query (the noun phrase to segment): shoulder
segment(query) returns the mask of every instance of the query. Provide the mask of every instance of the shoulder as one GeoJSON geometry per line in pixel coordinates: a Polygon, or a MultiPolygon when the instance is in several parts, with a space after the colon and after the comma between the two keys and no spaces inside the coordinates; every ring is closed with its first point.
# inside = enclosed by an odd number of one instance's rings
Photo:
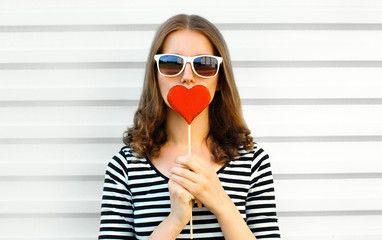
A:
{"type": "Polygon", "coordinates": [[[112,170],[117,172],[125,177],[127,176],[128,170],[130,168],[131,168],[133,164],[145,162],[145,158],[137,158],[135,154],[131,151],[131,148],[127,146],[123,146],[118,153],[115,154],[109,162],[108,165],[108,170],[112,170]]]}
{"type": "Polygon", "coordinates": [[[257,143],[254,143],[254,147],[250,150],[246,150],[242,147],[239,148],[239,155],[234,159],[237,160],[245,160],[251,163],[252,172],[253,171],[259,170],[262,166],[266,166],[271,163],[269,163],[269,156],[267,152],[257,143]]]}

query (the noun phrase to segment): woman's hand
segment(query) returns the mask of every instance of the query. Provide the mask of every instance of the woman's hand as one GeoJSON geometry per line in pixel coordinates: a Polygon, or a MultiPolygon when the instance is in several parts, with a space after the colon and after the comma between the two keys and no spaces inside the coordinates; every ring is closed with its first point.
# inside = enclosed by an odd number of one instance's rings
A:
{"type": "Polygon", "coordinates": [[[170,170],[171,174],[171,179],[187,190],[191,194],[216,216],[224,211],[224,207],[231,204],[231,200],[224,190],[217,175],[215,169],[211,165],[211,164],[193,155],[187,155],[189,156],[179,157],[176,160],[178,167],[175,167],[170,170]]]}
{"type": "Polygon", "coordinates": [[[191,194],[185,189],[180,185],[170,179],[168,183],[168,186],[170,195],[171,207],[171,211],[169,217],[173,222],[173,223],[178,225],[182,227],[182,228],[190,221],[192,208],[191,203],[193,203],[194,196],[191,194]]]}
{"type": "Polygon", "coordinates": [[[161,239],[176,239],[183,229],[186,224],[190,221],[191,215],[191,201],[194,197],[186,190],[181,186],[175,182],[170,179],[168,185],[170,195],[171,207],[171,211],[168,217],[157,226],[148,239],[158,240],[161,239]]]}

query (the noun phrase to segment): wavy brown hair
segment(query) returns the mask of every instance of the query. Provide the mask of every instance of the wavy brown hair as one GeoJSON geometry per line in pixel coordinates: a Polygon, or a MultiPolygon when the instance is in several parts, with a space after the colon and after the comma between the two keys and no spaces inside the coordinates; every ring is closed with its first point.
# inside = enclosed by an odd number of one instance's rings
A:
{"type": "Polygon", "coordinates": [[[181,14],[172,17],[162,24],[157,31],[150,50],[147,62],[144,80],[144,84],[138,108],[134,117],[134,125],[125,132],[123,140],[126,145],[139,157],[155,158],[159,156],[160,148],[167,142],[167,137],[165,129],[166,121],[166,106],[160,92],[157,79],[157,71],[154,58],[155,54],[161,53],[163,44],[167,36],[174,31],[185,29],[197,31],[205,35],[214,47],[215,54],[223,58],[223,64],[220,68],[217,91],[212,101],[209,106],[209,123],[210,131],[207,137],[210,149],[216,162],[225,164],[238,155],[238,149],[242,147],[247,150],[253,149],[253,139],[242,115],[240,98],[238,92],[234,79],[231,63],[227,46],[219,30],[211,23],[207,20],[197,15],[189,15],[181,14]]]}

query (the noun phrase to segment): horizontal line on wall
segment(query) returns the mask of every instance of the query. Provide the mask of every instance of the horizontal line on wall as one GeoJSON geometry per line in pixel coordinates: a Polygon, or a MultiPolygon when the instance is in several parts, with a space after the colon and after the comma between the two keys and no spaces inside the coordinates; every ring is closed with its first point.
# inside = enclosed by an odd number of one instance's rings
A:
{"type": "MultiPolygon", "coordinates": [[[[341,68],[369,68],[382,67],[382,61],[233,61],[232,63],[233,67],[240,68],[290,68],[313,68],[311,67],[324,68],[332,67],[341,68]]],[[[20,70],[43,69],[118,69],[141,68],[146,67],[144,62],[70,62],[64,62],[50,63],[46,63],[0,63],[0,70],[20,70]]]]}
{"type": "Polygon", "coordinates": [[[59,62],[57,63],[0,63],[0,70],[16,70],[51,69],[119,69],[140,68],[145,68],[145,62],[93,62],[95,63],[89,62],[59,62]]]}
{"type": "Polygon", "coordinates": [[[258,137],[254,136],[254,141],[261,142],[363,142],[378,141],[382,141],[382,136],[378,135],[373,135],[375,136],[282,136],[276,137],[278,136],[266,137],[258,137]]]}
{"type": "MultiPolygon", "coordinates": [[[[352,216],[375,215],[382,215],[382,210],[361,210],[359,211],[303,211],[299,212],[283,211],[278,211],[277,213],[278,217],[296,217],[313,216],[311,217],[320,216],[352,216]]],[[[0,214],[0,218],[59,218],[99,218],[101,213],[16,213],[12,214],[11,212],[6,214],[0,214]]]]}
{"type": "MultiPolygon", "coordinates": [[[[366,30],[364,31],[373,30],[382,30],[382,24],[376,23],[368,23],[364,24],[352,23],[350,24],[326,23],[253,23],[226,23],[222,24],[215,24],[221,30],[366,30]]],[[[0,26],[0,32],[73,32],[116,31],[153,31],[158,30],[159,24],[112,24],[108,25],[49,25],[19,26],[0,26]]]]}
{"type": "Polygon", "coordinates": [[[11,214],[13,213],[9,213],[5,214],[0,214],[0,218],[41,218],[89,218],[100,218],[100,213],[19,213],[11,214]]]}
{"type": "Polygon", "coordinates": [[[27,139],[15,138],[10,139],[4,138],[0,138],[0,144],[116,144],[123,143],[122,140],[122,134],[124,133],[121,133],[121,138],[53,138],[31,138],[27,139]]]}
{"type": "Polygon", "coordinates": [[[277,214],[280,217],[294,217],[313,216],[311,217],[320,216],[353,216],[374,215],[382,215],[382,210],[361,210],[359,211],[309,211],[293,212],[285,211],[278,211],[277,214]]]}
{"type": "Polygon", "coordinates": [[[365,24],[351,23],[353,24],[323,23],[275,23],[253,24],[232,24],[229,23],[225,24],[216,24],[219,30],[366,30],[364,31],[371,30],[382,30],[382,24],[375,23],[365,24]]]}
{"type": "MultiPolygon", "coordinates": [[[[74,176],[26,176],[22,175],[24,176],[0,176],[0,182],[40,182],[69,181],[92,181],[103,182],[104,180],[104,175],[84,176],[74,176]]],[[[105,165],[105,172],[106,170],[106,163],[105,165]]]]}
{"type": "MultiPolygon", "coordinates": [[[[260,137],[254,136],[254,141],[259,143],[264,142],[363,142],[382,141],[382,135],[375,135],[373,136],[282,136],[260,137]]],[[[123,134],[121,131],[121,138],[0,138],[0,144],[111,144],[123,144],[122,140],[123,134]]]]}
{"type": "Polygon", "coordinates": [[[94,32],[115,31],[156,31],[160,24],[116,24],[110,25],[106,24],[104,25],[45,25],[23,26],[0,26],[0,32],[94,32]]]}
{"type": "Polygon", "coordinates": [[[321,173],[323,174],[317,173],[311,174],[307,173],[301,174],[274,174],[274,179],[277,180],[295,180],[302,179],[300,180],[309,179],[365,179],[382,178],[382,172],[377,172],[375,173],[321,173]]]}
{"type": "MultiPolygon", "coordinates": [[[[138,106],[139,100],[54,100],[26,101],[0,101],[0,107],[57,107],[80,106],[98,107],[101,106],[138,106]]],[[[353,105],[363,105],[382,104],[382,99],[370,99],[359,98],[355,99],[242,99],[242,105],[353,105]]]]}
{"type": "Polygon", "coordinates": [[[57,100],[49,101],[51,100],[47,100],[45,101],[0,101],[0,107],[31,107],[35,106],[42,107],[51,107],[53,106],[58,107],[63,106],[61,107],[74,106],[95,106],[93,107],[102,106],[138,106],[138,104],[139,100],[57,100]]]}
{"type": "MultiPolygon", "coordinates": [[[[371,179],[382,178],[382,172],[380,173],[327,173],[317,174],[315,173],[311,174],[307,173],[301,174],[297,174],[293,173],[289,174],[273,174],[275,181],[282,180],[315,180],[320,179],[324,180],[343,179],[371,179]]],[[[50,176],[45,175],[35,176],[19,176],[16,175],[12,176],[0,176],[0,182],[52,182],[57,181],[61,182],[70,181],[89,181],[104,182],[104,175],[78,175],[64,176],[60,175],[50,176]]],[[[106,170],[106,163],[105,165],[105,172],[106,170]]]]}
{"type": "Polygon", "coordinates": [[[350,104],[357,105],[365,105],[378,104],[382,104],[382,99],[376,98],[371,99],[363,98],[358,98],[350,99],[352,98],[332,99],[308,99],[303,98],[299,99],[241,99],[243,105],[352,105],[350,104]]]}
{"type": "MultiPolygon", "coordinates": [[[[43,234],[45,234],[44,236],[41,236],[37,234],[34,234],[30,239],[29,235],[27,238],[22,236],[16,236],[13,234],[11,239],[14,240],[37,240],[35,239],[42,240],[92,240],[96,239],[97,235],[93,234],[81,235],[79,237],[77,236],[61,237],[63,236],[49,236],[51,235],[45,236],[46,235],[44,232],[43,234]]],[[[8,236],[4,237],[0,235],[0,240],[9,240],[10,238],[8,236]]]]}
{"type": "Polygon", "coordinates": [[[235,61],[232,63],[233,67],[244,68],[278,68],[282,67],[305,68],[309,68],[314,67],[321,68],[332,67],[341,68],[345,68],[349,67],[356,68],[382,67],[382,61],[354,61],[348,60],[350,61],[235,61]]]}

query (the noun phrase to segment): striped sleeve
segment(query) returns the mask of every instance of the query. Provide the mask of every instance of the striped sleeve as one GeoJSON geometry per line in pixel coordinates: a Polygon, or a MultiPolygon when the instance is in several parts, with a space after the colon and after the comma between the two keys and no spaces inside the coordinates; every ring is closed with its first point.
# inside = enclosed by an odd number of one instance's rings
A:
{"type": "Polygon", "coordinates": [[[246,201],[246,208],[247,224],[254,233],[257,239],[280,239],[280,235],[277,218],[273,179],[269,157],[262,148],[257,148],[254,154],[254,159],[251,168],[251,181],[249,190],[246,201]]]}
{"type": "Polygon", "coordinates": [[[127,163],[123,150],[119,154],[115,155],[108,164],[105,176],[102,200],[100,229],[99,234],[99,239],[135,239],[135,236],[133,224],[133,208],[132,195],[127,182],[127,163]]]}

